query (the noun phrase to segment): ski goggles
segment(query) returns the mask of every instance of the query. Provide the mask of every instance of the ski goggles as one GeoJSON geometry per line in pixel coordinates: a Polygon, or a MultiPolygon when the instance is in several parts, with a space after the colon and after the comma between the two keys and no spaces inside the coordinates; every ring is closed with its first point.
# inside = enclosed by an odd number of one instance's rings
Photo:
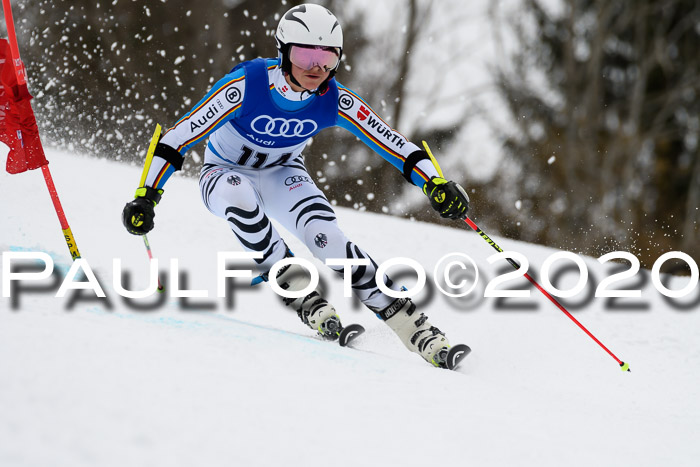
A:
{"type": "Polygon", "coordinates": [[[306,70],[310,70],[318,66],[326,72],[333,70],[338,66],[339,60],[339,54],[338,49],[331,47],[300,45],[291,45],[289,56],[291,62],[298,67],[306,70]]]}

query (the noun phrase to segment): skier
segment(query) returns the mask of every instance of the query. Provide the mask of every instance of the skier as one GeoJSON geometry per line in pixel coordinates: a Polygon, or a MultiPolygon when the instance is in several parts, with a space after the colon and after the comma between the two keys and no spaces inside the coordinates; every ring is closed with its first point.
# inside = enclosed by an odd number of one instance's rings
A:
{"type": "MultiPolygon", "coordinates": [[[[334,80],[342,56],[343,40],[342,30],[335,16],[323,6],[303,4],[290,9],[281,19],[276,30],[277,59],[257,59],[241,63],[214,85],[210,92],[159,139],[147,173],[146,182],[123,210],[123,224],[133,235],[144,235],[154,227],[154,208],[160,201],[165,183],[171,175],[182,167],[184,154],[196,144],[208,138],[199,184],[203,201],[211,213],[226,220],[245,250],[261,254],[256,261],[260,274],[252,283],[267,281],[271,266],[282,259],[293,255],[268,218],[274,218],[301,240],[318,259],[337,258],[369,259],[369,265],[352,266],[352,288],[357,297],[396,333],[406,347],[434,365],[444,367],[450,344],[444,333],[430,323],[409,299],[389,297],[378,289],[375,278],[377,265],[366,252],[347,238],[338,225],[333,209],[306,169],[302,152],[310,138],[326,127],[339,126],[348,130],[403,173],[406,180],[422,189],[442,217],[456,219],[466,217],[469,199],[462,187],[440,177],[426,153],[390,127],[355,93],[334,80]]],[[[285,304],[294,308],[303,322],[327,338],[337,338],[342,326],[336,310],[321,295],[318,289],[303,298],[285,300],[285,304]]],[[[291,264],[280,269],[276,279],[281,288],[291,291],[301,291],[308,283],[302,266],[291,264]]],[[[393,290],[397,287],[385,276],[385,284],[393,290]]]]}

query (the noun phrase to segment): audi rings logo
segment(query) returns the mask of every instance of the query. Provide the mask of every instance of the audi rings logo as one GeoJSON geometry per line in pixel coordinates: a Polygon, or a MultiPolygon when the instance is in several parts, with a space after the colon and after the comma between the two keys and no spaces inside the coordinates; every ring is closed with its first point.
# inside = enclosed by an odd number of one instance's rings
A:
{"type": "Polygon", "coordinates": [[[296,175],[298,176],[291,176],[286,178],[285,181],[285,185],[288,186],[294,185],[296,184],[305,182],[314,184],[310,177],[301,175],[296,175]]]}
{"type": "Polygon", "coordinates": [[[252,120],[251,127],[256,133],[273,137],[283,137],[287,138],[298,137],[307,137],[313,134],[319,128],[315,121],[308,119],[303,120],[295,119],[273,118],[268,115],[262,115],[252,120]]]}

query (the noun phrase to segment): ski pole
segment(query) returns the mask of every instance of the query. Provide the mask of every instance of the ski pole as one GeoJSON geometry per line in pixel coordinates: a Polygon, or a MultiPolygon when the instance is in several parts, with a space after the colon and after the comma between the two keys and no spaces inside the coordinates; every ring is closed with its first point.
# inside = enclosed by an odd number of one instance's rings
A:
{"type": "MultiPolygon", "coordinates": [[[[144,167],[140,181],[139,187],[144,187],[145,185],[147,174],[151,164],[156,146],[160,138],[161,130],[161,126],[156,123],[156,128],[149,146],[144,167]]],[[[152,251],[146,233],[141,237],[143,237],[145,247],[150,261],[154,260],[153,259],[152,251]]],[[[163,293],[164,288],[158,276],[158,291],[163,293]]]]}
{"type": "MultiPolygon", "coordinates": [[[[146,234],[142,235],[147,252],[149,258],[149,262],[153,260],[153,257],[149,241],[146,234]]],[[[163,293],[164,289],[164,288],[161,282],[160,283],[160,279],[158,276],[158,291],[163,293]]]]}
{"type": "MultiPolygon", "coordinates": [[[[620,366],[622,371],[626,371],[630,372],[629,364],[621,360],[598,339],[581,323],[560,303],[531,277],[528,273],[524,273],[525,278],[531,283],[580,328],[616,361],[620,366]]],[[[503,249],[484,232],[467,216],[464,220],[475,232],[498,252],[503,252],[503,249]]],[[[441,177],[445,178],[437,161],[431,152],[426,142],[422,142],[433,164],[441,177]]],[[[520,265],[514,260],[510,258],[506,258],[507,262],[513,266],[516,270],[520,269],[520,265]]]]}
{"type": "MultiPolygon", "coordinates": [[[[42,174],[56,212],[70,253],[73,260],[77,259],[81,257],[77,244],[66,217],[55,187],[52,176],[47,163],[41,166],[42,174]]],[[[5,17],[13,64],[18,86],[26,85],[26,70],[22,62],[20,57],[14,22],[12,14],[10,0],[3,0],[3,9],[5,17]]],[[[40,146],[41,144],[37,134],[37,140],[40,146]]]]}

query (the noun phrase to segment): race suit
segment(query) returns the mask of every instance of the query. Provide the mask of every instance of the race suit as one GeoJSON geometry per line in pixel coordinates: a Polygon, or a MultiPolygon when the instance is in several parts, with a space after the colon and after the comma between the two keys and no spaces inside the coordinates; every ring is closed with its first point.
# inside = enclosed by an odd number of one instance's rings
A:
{"type": "MultiPolygon", "coordinates": [[[[256,260],[261,280],[267,280],[267,273],[272,265],[289,254],[287,246],[269,219],[274,219],[304,242],[314,256],[324,262],[328,258],[368,258],[370,265],[352,267],[352,291],[372,310],[384,309],[395,300],[378,290],[375,277],[377,265],[364,250],[349,240],[339,227],[332,206],[307,171],[302,153],[309,139],[325,128],[337,126],[347,129],[404,174],[406,179],[420,188],[437,173],[426,154],[383,121],[360,96],[331,79],[325,93],[294,92],[286,81],[278,59],[258,59],[242,63],[214,85],[204,98],[163,135],[157,147],[146,178],[146,186],[161,189],[173,173],[182,167],[183,159],[188,150],[209,137],[200,174],[200,186],[203,202],[214,215],[225,219],[245,250],[261,254],[262,258],[256,260]]],[[[385,277],[385,284],[394,289],[392,281],[385,277]]],[[[342,275],[343,267],[332,267],[342,275]]]]}

